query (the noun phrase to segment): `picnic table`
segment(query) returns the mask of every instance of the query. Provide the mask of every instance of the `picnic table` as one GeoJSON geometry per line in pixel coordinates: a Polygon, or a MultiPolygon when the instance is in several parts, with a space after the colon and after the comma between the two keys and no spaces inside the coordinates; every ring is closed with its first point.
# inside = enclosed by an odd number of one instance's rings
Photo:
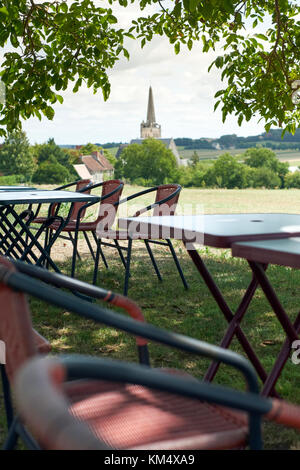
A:
{"type": "Polygon", "coordinates": [[[82,202],[86,203],[87,207],[99,201],[100,197],[87,194],[60,190],[56,191],[29,189],[23,190],[0,190],[0,254],[15,259],[23,260],[36,265],[43,265],[46,261],[56,272],[60,271],[50,256],[50,250],[66,223],[68,224],[73,205],[77,202],[82,202]],[[40,208],[46,204],[48,207],[48,222],[43,223],[36,232],[30,224],[38,214],[40,208]],[[41,234],[47,232],[48,226],[54,218],[59,221],[60,225],[55,233],[46,235],[43,242],[39,241],[41,234]],[[59,210],[62,203],[69,203],[70,207],[66,217],[59,216],[59,210]],[[55,215],[52,215],[52,209],[55,204],[55,215]],[[37,204],[37,208],[34,212],[32,206],[37,204]],[[21,209],[24,205],[28,207],[24,210],[21,209]]]}
{"type": "MultiPolygon", "coordinates": [[[[258,375],[264,384],[263,394],[268,395],[278,396],[275,387],[280,371],[274,379],[270,378],[260,361],[241,327],[241,323],[259,284],[258,278],[254,274],[252,279],[240,301],[239,305],[235,312],[231,310],[224,297],[196,248],[195,243],[216,248],[231,248],[235,242],[273,240],[283,239],[295,236],[300,236],[300,214],[249,213],[251,214],[228,214],[168,216],[125,218],[118,219],[120,228],[127,229],[136,239],[137,233],[152,233],[156,231],[163,232],[165,237],[174,238],[182,240],[189,255],[228,323],[228,328],[222,340],[220,346],[227,349],[235,335],[256,370],[258,375]]],[[[214,361],[209,367],[205,376],[205,380],[212,381],[220,364],[214,361]]],[[[291,329],[291,324],[288,328],[291,337],[295,338],[297,325],[291,329]]],[[[268,256],[260,267],[264,272],[267,268],[268,256]]]]}

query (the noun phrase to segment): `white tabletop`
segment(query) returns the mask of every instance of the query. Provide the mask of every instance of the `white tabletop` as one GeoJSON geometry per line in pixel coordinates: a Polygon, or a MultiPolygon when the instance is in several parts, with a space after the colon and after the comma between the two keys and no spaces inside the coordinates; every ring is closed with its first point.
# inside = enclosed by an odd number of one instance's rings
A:
{"type": "Polygon", "coordinates": [[[19,204],[51,203],[74,202],[80,202],[99,201],[101,197],[88,194],[84,194],[79,192],[75,192],[59,190],[55,191],[39,190],[26,190],[22,191],[18,190],[19,191],[0,191],[0,205],[19,204]]]}
{"type": "Polygon", "coordinates": [[[32,190],[30,191],[37,189],[33,187],[21,186],[3,185],[0,185],[0,191],[23,191],[32,190]]]}
{"type": "Polygon", "coordinates": [[[246,242],[240,242],[232,244],[232,254],[233,256],[245,258],[251,261],[263,263],[277,264],[291,267],[300,268],[300,237],[292,237],[292,238],[246,242]]]}
{"type": "Polygon", "coordinates": [[[174,238],[193,243],[198,243],[210,246],[228,248],[236,241],[259,240],[289,237],[295,235],[300,235],[300,215],[296,214],[272,213],[248,213],[246,214],[183,215],[167,216],[124,218],[119,219],[119,228],[128,230],[129,232],[134,233],[138,231],[142,233],[149,233],[153,239],[158,238],[174,238]]]}

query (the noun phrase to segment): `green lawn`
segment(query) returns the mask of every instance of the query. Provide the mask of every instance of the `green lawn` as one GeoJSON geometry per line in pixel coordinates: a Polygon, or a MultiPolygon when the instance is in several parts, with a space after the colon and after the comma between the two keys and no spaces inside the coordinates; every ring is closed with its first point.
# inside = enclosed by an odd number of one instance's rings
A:
{"type": "MultiPolygon", "coordinates": [[[[153,248],[163,277],[163,283],[158,282],[142,242],[134,242],[129,294],[142,308],[147,321],[159,326],[215,344],[219,343],[226,328],[225,320],[180,243],[176,243],[176,249],[191,289],[185,291],[169,254],[164,247],[153,248]]],[[[76,352],[137,361],[134,339],[114,330],[77,317],[70,313],[31,299],[34,327],[51,341],[54,353],[76,352]]],[[[190,211],[202,205],[204,213],[247,212],[281,212],[300,213],[300,190],[207,190],[185,189],[181,193],[179,211],[184,212],[186,204],[190,211]]],[[[262,292],[258,290],[243,322],[243,329],[267,370],[270,370],[284,338],[282,330],[262,292]]],[[[247,263],[238,259],[232,259],[229,250],[214,250],[201,247],[200,252],[231,308],[235,310],[251,277],[247,263]]],[[[153,366],[160,366],[181,368],[198,377],[203,377],[208,361],[155,344],[150,344],[150,352],[153,366]]],[[[299,310],[298,291],[300,272],[282,267],[270,267],[268,273],[273,284],[289,314],[293,320],[299,310]]],[[[99,286],[121,292],[123,287],[124,271],[115,251],[107,247],[105,251],[109,264],[108,271],[101,264],[99,272],[99,286]]],[[[300,433],[273,425],[267,424],[264,429],[265,448],[280,449],[300,448],[300,433]]],[[[288,400],[300,404],[300,368],[288,360],[278,384],[278,392],[288,400]]],[[[216,377],[216,382],[243,390],[244,382],[240,374],[222,365],[216,377]]],[[[78,263],[78,278],[91,282],[93,263],[85,250],[82,263],[78,263]]],[[[1,400],[0,436],[4,435],[3,404],[1,400]]],[[[60,264],[63,272],[69,273],[70,259],[60,264]]],[[[126,187],[125,195],[131,194],[142,188],[126,187]]],[[[233,341],[232,348],[242,353],[237,341],[233,341]]],[[[143,205],[153,201],[148,195],[143,201],[143,205]]]]}

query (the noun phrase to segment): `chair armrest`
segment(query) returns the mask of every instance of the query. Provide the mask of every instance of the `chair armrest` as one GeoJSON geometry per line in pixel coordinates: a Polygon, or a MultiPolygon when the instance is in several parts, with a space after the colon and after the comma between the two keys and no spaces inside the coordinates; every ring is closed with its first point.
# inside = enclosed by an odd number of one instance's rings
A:
{"type": "Polygon", "coordinates": [[[91,190],[96,188],[99,187],[103,186],[104,182],[101,182],[97,183],[94,184],[92,183],[89,184],[84,188],[79,191],[80,192],[81,192],[87,189],[87,188],[91,190]]]}
{"type": "Polygon", "coordinates": [[[272,400],[258,395],[254,393],[237,391],[226,387],[199,380],[186,374],[182,375],[174,374],[158,369],[150,369],[143,365],[110,359],[81,355],[74,354],[70,355],[60,355],[55,357],[66,369],[68,379],[86,378],[136,384],[153,388],[167,392],[176,393],[190,398],[194,398],[240,410],[262,414],[270,413],[272,406],[272,400]]]}
{"type": "Polygon", "coordinates": [[[77,181],[74,181],[70,183],[60,186],[54,189],[57,190],[62,190],[66,188],[70,187],[77,184],[78,181],[81,181],[79,180],[75,180],[77,181]]]}
{"type": "Polygon", "coordinates": [[[121,204],[136,198],[145,194],[147,194],[151,192],[156,191],[158,188],[158,186],[150,188],[141,191],[137,193],[134,193],[134,194],[127,197],[121,200],[120,200],[119,204],[121,204]]]}
{"type": "Polygon", "coordinates": [[[269,421],[273,421],[279,424],[282,424],[291,427],[295,428],[300,429],[300,407],[296,405],[277,399],[272,399],[272,408],[266,416],[269,421]]]}
{"type": "MultiPolygon", "coordinates": [[[[129,298],[111,291],[108,291],[102,288],[87,283],[74,278],[69,277],[59,273],[49,271],[43,268],[16,260],[11,260],[19,272],[23,273],[59,288],[65,288],[72,292],[78,292],[94,299],[98,299],[123,309],[127,312],[130,317],[141,322],[146,322],[141,309],[138,304],[129,298]]],[[[137,337],[137,346],[143,346],[149,342],[143,338],[137,337]]]]}
{"type": "Polygon", "coordinates": [[[205,342],[179,334],[156,327],[150,324],[140,322],[120,314],[73,296],[43,283],[21,273],[10,271],[5,265],[0,265],[0,280],[18,291],[22,291],[40,299],[78,314],[82,316],[143,338],[145,338],[188,352],[222,362],[239,370],[244,375],[250,392],[258,393],[258,385],[255,371],[251,364],[243,357],[232,351],[223,349],[217,346],[211,345],[205,342]]]}
{"type": "MultiPolygon", "coordinates": [[[[106,444],[96,437],[87,424],[76,419],[69,411],[69,403],[60,387],[64,379],[64,371],[62,365],[52,360],[45,361],[37,356],[20,367],[16,374],[14,381],[14,389],[17,406],[18,411],[26,424],[26,428],[30,430],[34,437],[44,449],[59,450],[104,450],[109,448],[106,444]]],[[[40,449],[40,446],[34,448],[40,449]]]]}
{"type": "MultiPolygon", "coordinates": [[[[142,214],[149,211],[150,210],[167,202],[171,199],[175,197],[180,190],[182,189],[180,185],[178,185],[178,188],[172,194],[141,209],[131,216],[133,217],[137,217],[142,214]]],[[[146,194],[150,192],[158,190],[158,186],[155,187],[151,188],[140,192],[130,196],[127,198],[125,198],[119,202],[119,204],[124,203],[137,197],[146,194]]]]}

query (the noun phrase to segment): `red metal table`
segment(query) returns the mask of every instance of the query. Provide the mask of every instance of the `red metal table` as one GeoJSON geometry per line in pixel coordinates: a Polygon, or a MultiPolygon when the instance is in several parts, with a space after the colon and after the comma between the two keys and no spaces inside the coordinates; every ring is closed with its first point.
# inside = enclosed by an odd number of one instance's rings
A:
{"type": "Polygon", "coordinates": [[[293,238],[276,240],[269,240],[250,242],[234,243],[232,246],[232,255],[238,257],[247,259],[254,275],[261,287],[280,323],[286,334],[286,339],[268,377],[265,382],[262,392],[263,395],[269,395],[276,383],[284,366],[290,355],[292,343],[299,339],[300,325],[300,311],[294,322],[291,321],[266,274],[264,267],[267,264],[272,264],[285,266],[300,269],[300,238],[294,237],[293,238]]]}
{"type": "MultiPolygon", "coordinates": [[[[192,260],[229,324],[220,346],[228,349],[234,336],[236,336],[263,383],[268,380],[268,375],[243,331],[240,325],[258,286],[258,281],[254,275],[242,298],[237,310],[233,312],[228,305],[225,299],[194,245],[198,243],[217,248],[230,248],[234,242],[287,238],[296,235],[300,236],[300,215],[288,214],[266,214],[256,213],[254,214],[226,214],[178,216],[143,217],[119,219],[119,227],[132,233],[133,237],[137,239],[137,233],[150,233],[152,238],[157,232],[167,238],[174,238],[182,240],[192,260]]],[[[212,381],[220,365],[214,361],[210,366],[205,376],[206,380],[212,381]]],[[[278,396],[275,389],[271,387],[268,394],[278,396]]],[[[267,268],[267,262],[261,266],[263,270],[267,268]]]]}

